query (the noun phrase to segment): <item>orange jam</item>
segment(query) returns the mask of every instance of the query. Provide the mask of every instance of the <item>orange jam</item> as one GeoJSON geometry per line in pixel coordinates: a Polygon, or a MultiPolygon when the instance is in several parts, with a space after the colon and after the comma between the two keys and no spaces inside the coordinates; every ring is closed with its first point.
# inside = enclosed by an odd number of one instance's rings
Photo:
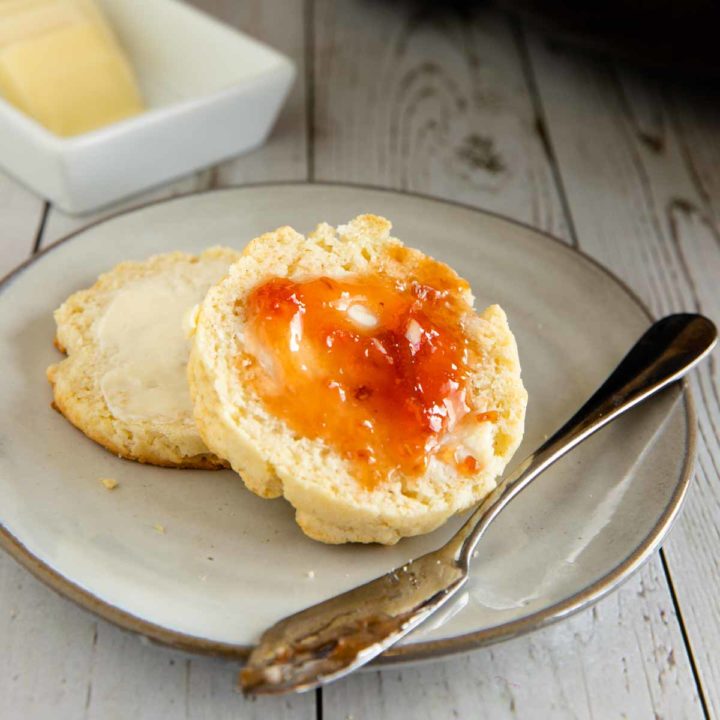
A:
{"type": "MultiPolygon", "coordinates": [[[[429,260],[433,274],[426,271],[414,279],[398,280],[382,274],[338,280],[323,277],[299,282],[283,278],[272,278],[252,290],[246,302],[246,346],[253,358],[244,368],[269,411],[283,420],[299,435],[321,439],[353,463],[355,477],[370,489],[397,470],[408,476],[421,474],[446,433],[471,412],[465,395],[471,346],[462,328],[462,316],[471,310],[459,292],[468,286],[447,267],[429,260]]],[[[465,472],[473,471],[474,460],[465,458],[465,472]]]]}

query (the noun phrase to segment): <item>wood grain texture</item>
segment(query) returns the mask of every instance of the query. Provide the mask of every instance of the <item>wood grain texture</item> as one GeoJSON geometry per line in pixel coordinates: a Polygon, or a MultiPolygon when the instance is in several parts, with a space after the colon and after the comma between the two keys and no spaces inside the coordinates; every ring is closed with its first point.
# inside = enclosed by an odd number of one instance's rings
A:
{"type": "MultiPolygon", "coordinates": [[[[657,82],[603,62],[551,52],[536,35],[528,42],[503,15],[482,7],[472,12],[431,10],[427,4],[380,2],[376,0],[193,0],[200,6],[292,56],[299,67],[298,81],[266,147],[123,204],[128,207],[169,195],[238,183],[302,178],[358,182],[429,193],[504,213],[571,240],[617,271],[659,313],[696,307],[720,319],[718,221],[720,217],[720,106],[701,88],[658,87],[657,82]],[[308,70],[315,82],[306,88],[305,43],[315,43],[308,70]]],[[[561,718],[702,718],[702,705],[661,560],[656,555],[636,577],[595,607],[551,628],[447,662],[359,675],[323,690],[322,716],[327,719],[484,717],[561,718]]],[[[5,555],[0,556],[0,720],[47,718],[316,718],[315,695],[251,702],[232,692],[236,665],[150,647],[51,593],[5,555]]],[[[720,717],[720,577],[719,404],[717,359],[693,378],[700,421],[698,468],[686,509],[664,549],[709,713],[720,717]]],[[[44,202],[0,175],[0,273],[30,253],[42,222],[44,202]]],[[[43,246],[117,207],[92,217],[72,218],[51,209],[44,227],[43,246]]]]}
{"type": "Polygon", "coordinates": [[[99,211],[81,216],[71,216],[54,207],[50,210],[42,240],[43,247],[76,230],[109,215],[149,202],[187,193],[208,190],[229,185],[276,180],[304,180],[307,176],[307,148],[304,57],[305,30],[303,4],[295,0],[289,3],[284,0],[241,2],[234,0],[192,0],[192,4],[259,40],[267,43],[292,59],[296,64],[297,78],[286,103],[266,144],[252,152],[99,211]]]}
{"type": "Polygon", "coordinates": [[[54,206],[50,207],[40,244],[40,249],[44,249],[59,239],[84,227],[120,212],[151,202],[206,189],[209,183],[209,170],[184,178],[162,187],[130,198],[103,209],[83,215],[70,215],[54,206]]]}
{"type": "MultiPolygon", "coordinates": [[[[315,76],[324,79],[315,86],[315,176],[319,179],[367,182],[448,197],[504,213],[570,239],[570,226],[564,215],[553,150],[547,142],[539,100],[532,95],[533,77],[527,74],[527,51],[509,22],[495,11],[481,8],[472,14],[427,14],[412,4],[382,4],[351,0],[315,3],[315,76]],[[467,137],[483,138],[475,148],[481,155],[465,155],[467,137]]],[[[359,708],[354,717],[465,717],[475,708],[487,709],[488,716],[546,717],[555,712],[571,717],[653,717],[703,717],[693,676],[662,565],[657,557],[614,599],[605,600],[600,610],[584,612],[570,622],[448,664],[365,675],[326,688],[323,693],[327,717],[341,717],[342,707],[359,708]],[[492,669],[495,662],[513,670],[513,682],[521,688],[513,704],[506,680],[479,682],[477,677],[508,678],[492,669]],[[642,607],[647,587],[652,587],[656,613],[642,607]],[[677,676],[667,683],[659,658],[665,657],[677,676]],[[594,638],[593,652],[587,652],[584,637],[594,638]]]]}
{"type": "Polygon", "coordinates": [[[50,717],[51,712],[57,718],[81,718],[84,711],[87,681],[92,669],[92,654],[85,651],[92,643],[92,619],[88,614],[79,612],[73,605],[53,595],[4,553],[0,558],[0,637],[3,643],[0,658],[0,716],[3,720],[50,717]]]}
{"type": "Polygon", "coordinates": [[[667,116],[678,140],[683,157],[696,189],[702,198],[716,225],[720,222],[720,142],[718,142],[718,126],[720,115],[720,97],[715,88],[691,82],[676,82],[665,88],[663,95],[668,107],[667,116]]]}
{"type": "MultiPolygon", "coordinates": [[[[618,273],[658,315],[680,310],[701,311],[717,321],[720,316],[720,242],[716,215],[720,197],[717,167],[712,168],[712,158],[718,156],[717,132],[720,128],[720,115],[714,112],[715,138],[709,136],[709,106],[696,97],[692,105],[695,114],[687,115],[669,108],[658,81],[636,74],[633,70],[551,50],[535,35],[530,42],[532,61],[555,150],[581,247],[618,273]]],[[[720,503],[719,463],[720,394],[716,352],[690,378],[699,418],[697,467],[685,508],[664,548],[705,698],[709,711],[720,716],[720,566],[718,558],[720,503]]]]}
{"type": "Polygon", "coordinates": [[[210,172],[209,187],[219,187],[238,184],[285,180],[307,180],[307,163],[306,100],[307,96],[305,58],[305,3],[301,0],[255,0],[251,2],[234,0],[192,0],[192,4],[282,52],[295,62],[297,73],[296,80],[268,141],[262,148],[219,165],[210,172]]]}
{"type": "Polygon", "coordinates": [[[4,554],[0,559],[0,637],[3,643],[0,658],[0,720],[122,719],[173,720],[180,717],[189,720],[253,720],[271,717],[281,720],[309,720],[315,717],[315,699],[312,694],[284,699],[247,700],[233,690],[238,665],[210,658],[192,657],[142,642],[140,638],[120,630],[52,593],[4,554]]]}
{"type": "Polygon", "coordinates": [[[674,651],[678,644],[676,619],[668,606],[664,574],[658,563],[652,562],[629,583],[591,609],[557,625],[462,657],[409,669],[362,674],[324,690],[324,717],[343,718],[343,708],[353,708],[353,718],[404,718],[423,719],[484,717],[496,719],[513,718],[703,718],[698,696],[692,692],[691,672],[686,654],[674,651]]]}
{"type": "MultiPolygon", "coordinates": [[[[0,720],[125,718],[156,720],[179,718],[252,720],[258,718],[300,719],[315,718],[316,707],[314,694],[283,699],[247,700],[233,691],[237,665],[206,658],[186,656],[146,644],[53,594],[4,554],[0,560],[0,720]]],[[[301,3],[289,4],[281,0],[236,3],[232,0],[195,0],[197,5],[290,55],[298,65],[298,80],[267,144],[256,151],[89,216],[71,217],[51,207],[40,242],[42,247],[95,220],[149,201],[241,182],[305,178],[307,173],[304,71],[304,19],[301,3]]],[[[31,254],[45,204],[0,175],[0,210],[14,206],[14,214],[0,213],[0,229],[13,243],[1,261],[11,267],[31,254]]]]}
{"type": "Polygon", "coordinates": [[[513,29],[503,16],[482,7],[472,13],[442,8],[443,4],[319,0],[314,5],[314,72],[317,79],[314,95],[314,175],[317,180],[351,181],[431,194],[501,212],[567,239],[568,232],[523,72],[523,59],[514,41],[513,29]]]}
{"type": "Polygon", "coordinates": [[[45,206],[45,202],[0,171],[0,279],[17,265],[28,257],[32,251],[36,236],[39,230],[45,206]]]}

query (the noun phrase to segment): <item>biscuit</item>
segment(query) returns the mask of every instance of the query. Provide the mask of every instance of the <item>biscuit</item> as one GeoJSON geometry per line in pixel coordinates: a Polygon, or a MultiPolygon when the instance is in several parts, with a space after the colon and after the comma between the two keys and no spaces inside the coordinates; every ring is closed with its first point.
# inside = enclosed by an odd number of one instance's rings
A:
{"type": "Polygon", "coordinates": [[[478,315],[471,309],[473,298],[468,286],[454,272],[391,237],[389,220],[365,214],[336,229],[324,223],[306,238],[287,226],[254,239],[221,282],[211,288],[197,311],[188,374],[197,427],[208,448],[228,461],[250,490],[266,499],[283,496],[295,507],[297,523],[308,536],[325,543],[370,542],[393,544],[402,537],[430,532],[456,513],[475,505],[491,491],[522,438],[527,396],[521,380],[517,347],[503,310],[495,304],[478,315]],[[420,476],[394,472],[373,488],[359,481],[353,464],[320,433],[313,437],[298,432],[291,424],[271,412],[251,381],[249,368],[264,364],[247,336],[247,301],[253,289],[277,277],[303,282],[313,278],[332,278],[340,281],[376,277],[407,279],[420,265],[432,262],[460,284],[462,299],[468,309],[462,319],[463,330],[479,350],[466,385],[472,407],[491,418],[461,431],[463,447],[475,448],[481,461],[462,473],[455,463],[432,456],[420,476]]]}
{"type": "Polygon", "coordinates": [[[68,356],[46,370],[55,397],[52,405],[87,436],[118,456],[143,463],[167,467],[214,469],[224,467],[225,463],[207,449],[196,430],[186,380],[186,367],[189,345],[183,324],[185,314],[203,298],[208,288],[222,278],[231,264],[241,256],[233,250],[216,246],[196,256],[178,252],[154,256],[144,261],[124,262],[99,277],[93,287],[72,294],[54,313],[57,326],[55,346],[68,356]]]}

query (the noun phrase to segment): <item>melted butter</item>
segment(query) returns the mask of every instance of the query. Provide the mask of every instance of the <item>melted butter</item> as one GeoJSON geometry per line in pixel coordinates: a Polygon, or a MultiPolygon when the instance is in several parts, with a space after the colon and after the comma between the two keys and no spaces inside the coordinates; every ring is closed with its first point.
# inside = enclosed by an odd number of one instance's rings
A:
{"type": "Polygon", "coordinates": [[[203,299],[208,289],[226,274],[229,265],[226,261],[192,262],[177,264],[170,271],[137,280],[118,290],[97,326],[97,336],[100,349],[107,357],[110,368],[101,379],[101,391],[112,414],[120,419],[170,422],[192,418],[192,407],[186,377],[186,369],[190,346],[183,325],[187,313],[203,299]]]}
{"type": "Polygon", "coordinates": [[[463,316],[472,310],[461,295],[465,285],[448,267],[430,260],[414,276],[402,281],[378,274],[341,281],[325,277],[300,282],[275,277],[253,289],[245,305],[246,319],[245,348],[256,361],[248,368],[246,356],[238,358],[239,371],[249,378],[268,409],[304,437],[321,438],[352,463],[354,473],[363,485],[371,489],[398,470],[409,478],[423,473],[434,453],[443,462],[454,464],[462,474],[472,475],[487,464],[492,455],[494,428],[487,417],[468,405],[466,386],[470,367],[479,359],[463,328],[463,316]],[[477,435],[478,421],[489,427],[477,435]],[[457,442],[450,442],[458,431],[457,442]]]}

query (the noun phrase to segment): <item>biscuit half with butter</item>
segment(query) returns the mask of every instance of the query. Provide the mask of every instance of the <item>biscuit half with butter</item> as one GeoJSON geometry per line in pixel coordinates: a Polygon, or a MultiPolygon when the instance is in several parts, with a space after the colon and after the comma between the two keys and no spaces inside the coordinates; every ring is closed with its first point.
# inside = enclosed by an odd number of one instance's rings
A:
{"type": "Polygon", "coordinates": [[[296,508],[296,520],[306,535],[326,543],[358,542],[392,544],[402,537],[430,532],[456,513],[474,505],[490,492],[522,438],[527,396],[521,380],[517,347],[503,310],[495,304],[477,315],[469,286],[452,269],[391,237],[389,220],[365,214],[336,229],[324,223],[306,238],[287,226],[253,240],[225,278],[208,292],[197,313],[188,373],[197,426],[209,449],[229,461],[251,491],[265,498],[283,496],[296,508]]]}
{"type": "Polygon", "coordinates": [[[68,357],[47,369],[47,376],[53,388],[54,407],[86,435],[117,455],[129,459],[160,466],[214,469],[226,466],[224,462],[208,450],[195,428],[186,376],[186,368],[190,345],[186,325],[188,314],[203,298],[209,287],[218,282],[240,255],[230,248],[214,247],[197,256],[176,252],[155,256],[140,262],[124,262],[99,277],[93,287],[72,294],[54,313],[57,326],[55,344],[68,357]]]}

